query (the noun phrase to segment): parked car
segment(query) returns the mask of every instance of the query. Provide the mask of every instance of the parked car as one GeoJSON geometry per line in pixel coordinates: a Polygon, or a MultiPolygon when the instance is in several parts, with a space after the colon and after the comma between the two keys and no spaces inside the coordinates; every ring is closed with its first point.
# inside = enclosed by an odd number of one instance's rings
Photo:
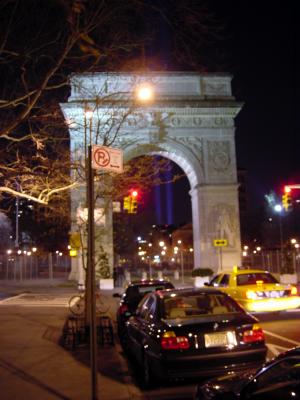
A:
{"type": "Polygon", "coordinates": [[[145,386],[150,386],[157,381],[166,378],[187,378],[200,376],[209,377],[215,376],[229,370],[240,370],[259,367],[265,360],[267,349],[265,345],[264,334],[255,317],[250,315],[229,296],[216,289],[203,287],[198,289],[194,288],[157,291],[146,295],[140,303],[134,315],[130,317],[126,324],[128,340],[128,348],[140,367],[140,370],[143,374],[143,381],[145,386]]]}
{"type": "Polygon", "coordinates": [[[144,280],[134,281],[128,284],[121,299],[119,306],[117,310],[117,329],[121,344],[124,344],[125,340],[126,330],[124,332],[125,323],[128,319],[135,311],[139,303],[146,294],[155,290],[170,289],[174,288],[173,284],[169,280],[150,279],[148,280],[144,280]]]}
{"type": "Polygon", "coordinates": [[[240,374],[236,373],[229,373],[224,376],[218,377],[205,383],[197,385],[194,400],[234,400],[238,399],[243,400],[249,399],[256,400],[300,400],[300,346],[281,354],[261,367],[255,372],[248,372],[240,374]]]}
{"type": "Polygon", "coordinates": [[[292,285],[280,284],[276,278],[269,272],[257,269],[240,269],[235,267],[230,271],[225,271],[213,277],[211,281],[205,285],[215,287],[228,294],[232,297],[249,312],[258,312],[279,311],[293,309],[300,307],[300,297],[298,293],[297,287],[292,285]]]}

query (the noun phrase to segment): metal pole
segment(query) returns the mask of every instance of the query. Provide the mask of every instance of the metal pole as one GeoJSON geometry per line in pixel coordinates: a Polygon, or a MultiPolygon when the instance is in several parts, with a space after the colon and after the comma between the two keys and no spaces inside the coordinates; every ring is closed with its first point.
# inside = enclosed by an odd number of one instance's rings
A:
{"type": "Polygon", "coordinates": [[[6,280],[8,280],[9,272],[9,254],[6,254],[6,280]]]}
{"type": "MultiPolygon", "coordinates": [[[[16,208],[15,229],[15,246],[17,250],[19,247],[19,198],[17,195],[16,200],[16,208]]],[[[17,187],[18,189],[18,186],[17,187]]]]}
{"type": "Polygon", "coordinates": [[[151,259],[149,256],[149,278],[152,279],[152,274],[151,263],[151,259]]]}
{"type": "Polygon", "coordinates": [[[91,371],[91,382],[92,386],[91,391],[91,400],[97,400],[97,348],[96,325],[95,295],[95,275],[94,252],[94,172],[91,165],[92,155],[92,147],[90,144],[88,147],[88,219],[88,252],[87,269],[90,271],[89,276],[89,282],[88,282],[90,291],[91,299],[89,306],[90,306],[90,349],[91,371]]]}
{"type": "Polygon", "coordinates": [[[182,279],[182,283],[184,283],[184,266],[183,257],[183,253],[182,249],[180,249],[181,261],[181,267],[182,279]]]}
{"type": "Polygon", "coordinates": [[[280,271],[282,274],[283,268],[283,256],[284,258],[283,251],[283,237],[282,222],[282,218],[280,214],[279,217],[279,222],[280,238],[280,271]]]}
{"type": "Polygon", "coordinates": [[[48,262],[49,276],[49,280],[51,280],[52,282],[53,278],[53,260],[51,251],[48,255],[48,262]]]}
{"type": "Polygon", "coordinates": [[[223,267],[222,252],[222,247],[221,245],[219,249],[220,261],[220,271],[222,271],[223,267]]]}

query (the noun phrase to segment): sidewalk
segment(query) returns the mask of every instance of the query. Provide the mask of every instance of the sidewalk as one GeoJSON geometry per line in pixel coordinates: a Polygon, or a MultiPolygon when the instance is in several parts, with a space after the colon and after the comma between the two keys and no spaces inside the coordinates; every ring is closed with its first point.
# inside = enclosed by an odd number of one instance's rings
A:
{"type": "MultiPolygon", "coordinates": [[[[91,398],[91,377],[88,346],[79,347],[74,350],[68,350],[59,345],[63,328],[68,312],[67,307],[47,307],[46,303],[43,307],[12,306],[7,303],[0,304],[0,323],[1,329],[0,354],[0,388],[1,398],[8,400],[24,399],[33,400],[63,399],[78,400],[87,400],[91,398]]],[[[108,346],[104,348],[98,348],[98,400],[127,400],[131,399],[140,400],[144,398],[138,388],[133,384],[119,345],[117,342],[114,346],[108,346]]],[[[17,295],[21,293],[46,293],[64,299],[77,292],[77,288],[67,281],[57,280],[50,281],[38,280],[39,281],[8,282],[0,281],[0,291],[13,295],[17,295]]],[[[111,317],[115,320],[115,308],[118,300],[112,296],[113,291],[105,291],[104,295],[112,311],[111,317]]],[[[121,291],[121,289],[114,289],[114,291],[121,291]]]]}

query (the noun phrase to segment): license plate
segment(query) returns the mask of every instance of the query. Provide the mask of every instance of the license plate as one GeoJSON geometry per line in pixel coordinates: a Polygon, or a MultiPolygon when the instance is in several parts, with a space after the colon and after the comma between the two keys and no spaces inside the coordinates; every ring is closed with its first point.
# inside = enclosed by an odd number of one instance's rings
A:
{"type": "Polygon", "coordinates": [[[237,344],[235,332],[231,331],[226,331],[228,332],[222,332],[205,334],[204,336],[205,342],[205,347],[209,348],[212,347],[228,346],[231,347],[235,346],[237,344]]]}

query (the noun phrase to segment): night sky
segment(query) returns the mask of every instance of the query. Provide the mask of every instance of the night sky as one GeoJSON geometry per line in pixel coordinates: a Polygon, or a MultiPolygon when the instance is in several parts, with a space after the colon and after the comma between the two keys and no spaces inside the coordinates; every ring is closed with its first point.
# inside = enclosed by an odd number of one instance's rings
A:
{"type": "Polygon", "coordinates": [[[233,89],[236,98],[245,103],[243,108],[236,120],[236,142],[238,166],[247,170],[249,181],[249,187],[250,193],[256,201],[263,201],[262,196],[271,190],[280,191],[283,184],[298,181],[300,177],[299,170],[300,165],[298,151],[300,142],[299,137],[299,80],[297,75],[299,66],[298,49],[298,32],[296,32],[297,11],[296,2],[286,2],[232,1],[232,12],[230,24],[234,38],[232,42],[232,72],[234,76],[233,89]]]}
{"type": "MultiPolygon", "coordinates": [[[[280,196],[283,185],[287,183],[300,183],[300,174],[299,93],[299,39],[299,30],[296,26],[299,15],[296,2],[270,1],[227,0],[223,2],[211,2],[212,9],[217,17],[226,24],[222,41],[218,44],[220,51],[225,54],[224,64],[220,69],[233,75],[233,93],[237,100],[245,104],[236,119],[236,149],[238,168],[246,170],[250,212],[254,213],[265,205],[264,195],[274,190],[280,196]]],[[[174,224],[191,221],[191,216],[188,191],[188,184],[186,180],[174,188],[174,224]]],[[[169,223],[166,217],[162,222],[169,223]]]]}
{"type": "MultiPolygon", "coordinates": [[[[299,154],[300,144],[299,125],[299,80],[298,76],[299,66],[299,37],[297,1],[243,0],[207,0],[208,8],[224,28],[219,34],[219,39],[214,43],[210,43],[210,48],[199,53],[199,64],[195,66],[197,71],[218,72],[227,72],[233,75],[233,93],[237,101],[245,103],[236,120],[236,150],[238,167],[247,171],[249,204],[254,211],[263,207],[265,201],[263,196],[273,190],[279,194],[285,183],[300,183],[300,159],[299,154]]],[[[174,185],[172,194],[167,188],[161,189],[161,210],[157,223],[170,223],[179,224],[191,221],[190,198],[188,193],[189,187],[187,180],[183,179],[181,183],[174,185]],[[167,203],[168,195],[171,200],[167,203]]],[[[160,56],[161,69],[184,71],[184,66],[179,67],[170,61],[171,45],[170,30],[161,22],[160,34],[152,44],[152,49],[147,49],[146,56],[160,56]]],[[[172,0],[145,0],[146,3],[159,5],[170,11],[172,0]]],[[[153,206],[155,197],[160,198],[156,188],[151,196],[145,197],[145,207],[153,206]]],[[[190,0],[190,3],[202,4],[204,0],[190,0]]],[[[149,27],[156,26],[148,15],[149,27]]],[[[32,29],[33,24],[28,24],[28,29],[32,29]]],[[[193,70],[190,64],[186,70],[193,70]]],[[[138,24],[130,27],[134,30],[138,24]]],[[[203,37],[200,31],[199,40],[203,37]]]]}

